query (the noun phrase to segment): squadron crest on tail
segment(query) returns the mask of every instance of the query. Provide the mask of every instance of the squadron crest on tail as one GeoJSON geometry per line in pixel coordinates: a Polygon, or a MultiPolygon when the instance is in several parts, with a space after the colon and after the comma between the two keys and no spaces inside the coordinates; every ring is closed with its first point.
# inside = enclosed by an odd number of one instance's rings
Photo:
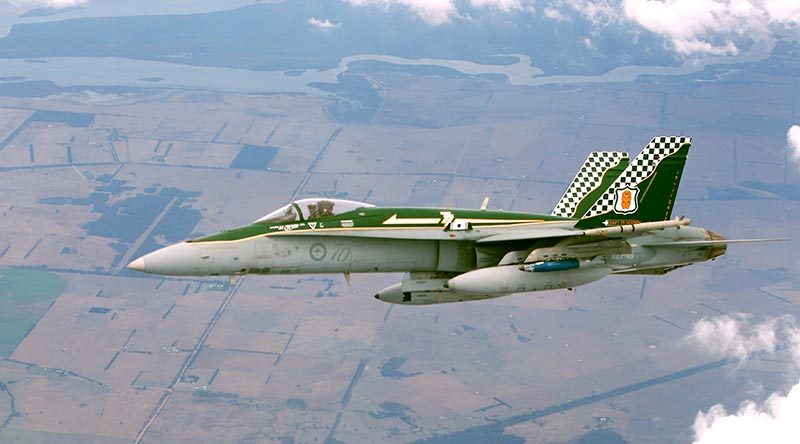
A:
{"type": "Polygon", "coordinates": [[[639,189],[635,187],[626,186],[628,187],[619,188],[615,190],[614,212],[620,214],[631,214],[636,212],[638,208],[638,203],[639,189]]]}

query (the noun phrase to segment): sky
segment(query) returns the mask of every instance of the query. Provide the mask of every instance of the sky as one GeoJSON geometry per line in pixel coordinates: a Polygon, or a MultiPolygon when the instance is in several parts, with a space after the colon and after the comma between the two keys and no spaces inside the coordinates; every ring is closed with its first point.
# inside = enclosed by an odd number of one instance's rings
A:
{"type": "MultiPolygon", "coordinates": [[[[678,55],[687,58],[704,55],[737,55],[755,41],[774,40],[779,36],[797,38],[800,31],[800,0],[553,0],[548,2],[529,0],[329,0],[343,2],[355,8],[373,8],[389,14],[404,14],[412,16],[431,26],[447,26],[458,21],[478,20],[479,14],[522,15],[558,21],[586,20],[595,32],[610,26],[631,28],[633,39],[639,33],[651,33],[659,36],[663,45],[678,55]]],[[[720,403],[697,413],[693,427],[695,444],[731,444],[761,442],[776,444],[800,442],[800,341],[800,327],[792,317],[754,319],[745,313],[704,319],[695,324],[685,342],[712,357],[744,359],[753,353],[773,350],[778,346],[789,347],[796,373],[788,376],[785,390],[763,395],[762,399],[746,400],[730,411],[720,403]]],[[[10,0],[11,4],[24,8],[43,7],[57,8],[91,4],[91,0],[10,0]]],[[[800,171],[800,122],[787,129],[787,151],[800,171]]],[[[334,32],[341,27],[358,25],[338,22],[316,15],[311,11],[307,23],[323,32],[334,32]]],[[[584,43],[591,48],[594,35],[584,36],[584,43]]]]}

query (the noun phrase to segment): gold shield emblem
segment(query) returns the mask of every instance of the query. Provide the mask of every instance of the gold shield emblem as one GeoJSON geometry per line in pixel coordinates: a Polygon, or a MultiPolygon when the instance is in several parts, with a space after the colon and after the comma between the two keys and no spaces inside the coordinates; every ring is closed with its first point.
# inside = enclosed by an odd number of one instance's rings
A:
{"type": "Polygon", "coordinates": [[[626,189],[622,192],[621,199],[621,205],[622,209],[627,210],[630,208],[632,195],[631,191],[626,189]]]}
{"type": "Polygon", "coordinates": [[[620,214],[630,214],[636,212],[638,209],[638,197],[639,189],[634,187],[626,187],[615,190],[614,212],[620,214]]]}

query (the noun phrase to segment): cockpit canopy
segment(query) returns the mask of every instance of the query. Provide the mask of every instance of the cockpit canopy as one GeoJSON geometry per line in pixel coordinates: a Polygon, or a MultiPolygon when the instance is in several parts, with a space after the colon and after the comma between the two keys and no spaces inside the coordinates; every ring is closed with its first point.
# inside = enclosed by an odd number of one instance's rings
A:
{"type": "Polygon", "coordinates": [[[340,214],[355,210],[359,208],[372,207],[375,206],[362,202],[338,199],[316,198],[298,200],[273,211],[265,216],[255,221],[255,223],[289,223],[302,220],[316,219],[340,214]]]}

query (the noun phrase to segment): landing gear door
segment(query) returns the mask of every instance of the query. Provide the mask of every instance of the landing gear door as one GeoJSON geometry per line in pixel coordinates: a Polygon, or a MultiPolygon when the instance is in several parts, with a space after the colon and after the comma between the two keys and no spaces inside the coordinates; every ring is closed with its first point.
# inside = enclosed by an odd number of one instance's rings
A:
{"type": "Polygon", "coordinates": [[[437,271],[464,272],[475,268],[476,262],[476,256],[475,249],[470,245],[454,241],[438,241],[438,256],[437,271]]]}

